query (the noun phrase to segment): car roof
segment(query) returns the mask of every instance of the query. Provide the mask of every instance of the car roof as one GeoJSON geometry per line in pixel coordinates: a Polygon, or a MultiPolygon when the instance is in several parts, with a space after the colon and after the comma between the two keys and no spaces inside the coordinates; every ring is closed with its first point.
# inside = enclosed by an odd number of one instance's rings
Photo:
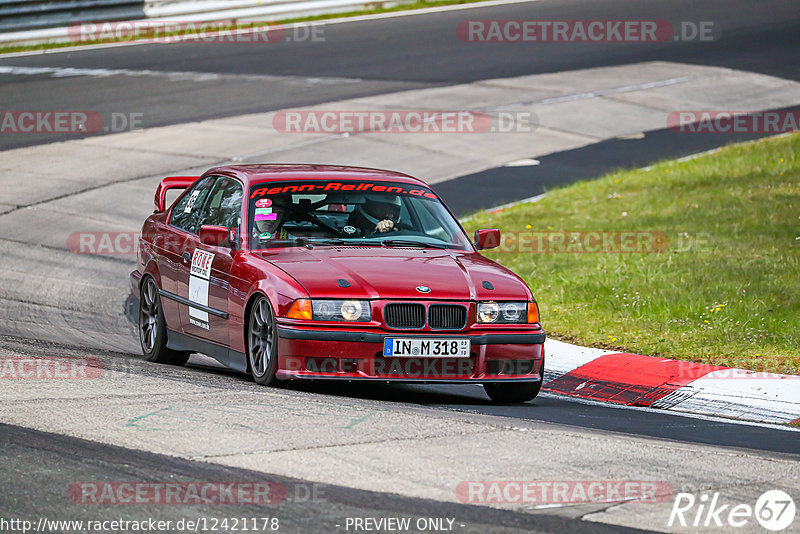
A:
{"type": "Polygon", "coordinates": [[[306,164],[251,164],[249,165],[236,165],[217,167],[206,171],[203,175],[225,175],[237,177],[247,185],[253,185],[268,182],[299,180],[365,180],[387,182],[397,182],[421,185],[427,185],[421,180],[399,172],[379,169],[349,166],[306,164]]]}

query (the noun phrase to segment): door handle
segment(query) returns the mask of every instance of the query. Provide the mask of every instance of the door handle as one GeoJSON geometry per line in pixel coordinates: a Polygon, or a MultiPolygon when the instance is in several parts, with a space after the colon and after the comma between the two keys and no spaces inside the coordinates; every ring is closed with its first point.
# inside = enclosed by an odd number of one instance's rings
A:
{"type": "Polygon", "coordinates": [[[191,261],[192,257],[192,256],[188,251],[184,251],[182,254],[182,259],[183,257],[184,261],[191,261]]]}

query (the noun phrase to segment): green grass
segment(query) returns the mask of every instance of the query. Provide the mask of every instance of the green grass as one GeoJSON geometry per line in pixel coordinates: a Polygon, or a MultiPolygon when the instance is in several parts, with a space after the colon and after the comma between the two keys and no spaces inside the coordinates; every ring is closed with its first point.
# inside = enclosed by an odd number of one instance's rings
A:
{"type": "MultiPolygon", "coordinates": [[[[287,24],[325,20],[339,18],[421,9],[442,6],[468,4],[487,0],[417,0],[417,1],[390,7],[381,7],[384,3],[380,1],[374,1],[375,8],[339,13],[335,13],[270,21],[256,24],[250,23],[233,25],[225,31],[253,28],[255,26],[262,26],[266,23],[275,24],[287,24]]],[[[0,46],[0,54],[14,53],[19,52],[65,48],[77,46],[85,46],[112,43],[116,40],[99,40],[95,41],[52,43],[46,43],[31,45],[18,45],[0,46]]],[[[159,38],[181,35],[190,35],[198,32],[186,31],[177,31],[175,32],[159,33],[159,38]]],[[[223,16],[221,20],[227,20],[223,16]]],[[[179,16],[176,20],[180,20],[179,16]]]]}
{"type": "Polygon", "coordinates": [[[800,134],[726,147],[718,152],[684,162],[666,161],[646,170],[622,171],[553,191],[539,202],[514,206],[495,213],[478,213],[466,223],[467,229],[499,228],[514,240],[519,233],[593,230],[663,232],[669,240],[663,251],[650,253],[544,252],[519,251],[513,244],[485,253],[525,278],[539,302],[543,324],[552,337],[587,345],[623,351],[774,372],[800,374],[800,134]]]}

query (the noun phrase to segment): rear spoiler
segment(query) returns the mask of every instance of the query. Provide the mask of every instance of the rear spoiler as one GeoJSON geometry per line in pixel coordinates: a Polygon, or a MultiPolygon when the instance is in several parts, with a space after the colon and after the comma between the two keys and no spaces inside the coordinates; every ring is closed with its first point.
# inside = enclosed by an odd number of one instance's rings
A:
{"type": "Polygon", "coordinates": [[[197,176],[177,176],[173,177],[164,177],[156,190],[154,201],[155,205],[155,212],[159,213],[165,211],[166,194],[169,189],[186,189],[195,182],[198,178],[197,176]]]}

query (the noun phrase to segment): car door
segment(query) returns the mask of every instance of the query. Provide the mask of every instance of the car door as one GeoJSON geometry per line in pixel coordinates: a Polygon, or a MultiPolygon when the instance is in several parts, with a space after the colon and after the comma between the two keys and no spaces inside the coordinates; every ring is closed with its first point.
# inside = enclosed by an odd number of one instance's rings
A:
{"type": "Polygon", "coordinates": [[[180,309],[186,305],[180,303],[175,297],[181,297],[180,281],[188,261],[181,255],[187,247],[186,241],[192,237],[198,228],[196,222],[200,206],[204,203],[214,179],[209,177],[197,182],[184,193],[172,209],[167,223],[154,241],[154,245],[159,255],[158,262],[161,281],[160,289],[166,292],[166,298],[162,298],[162,304],[168,328],[172,330],[183,331],[183,319],[180,309]]]}
{"type": "Polygon", "coordinates": [[[224,226],[230,230],[232,238],[238,235],[241,219],[243,189],[239,181],[226,177],[217,177],[199,209],[195,223],[195,231],[185,242],[181,257],[185,260],[179,280],[179,294],[195,305],[181,306],[182,320],[185,333],[228,347],[230,339],[228,321],[230,277],[233,260],[231,247],[202,244],[199,237],[200,228],[204,225],[224,226]]]}

